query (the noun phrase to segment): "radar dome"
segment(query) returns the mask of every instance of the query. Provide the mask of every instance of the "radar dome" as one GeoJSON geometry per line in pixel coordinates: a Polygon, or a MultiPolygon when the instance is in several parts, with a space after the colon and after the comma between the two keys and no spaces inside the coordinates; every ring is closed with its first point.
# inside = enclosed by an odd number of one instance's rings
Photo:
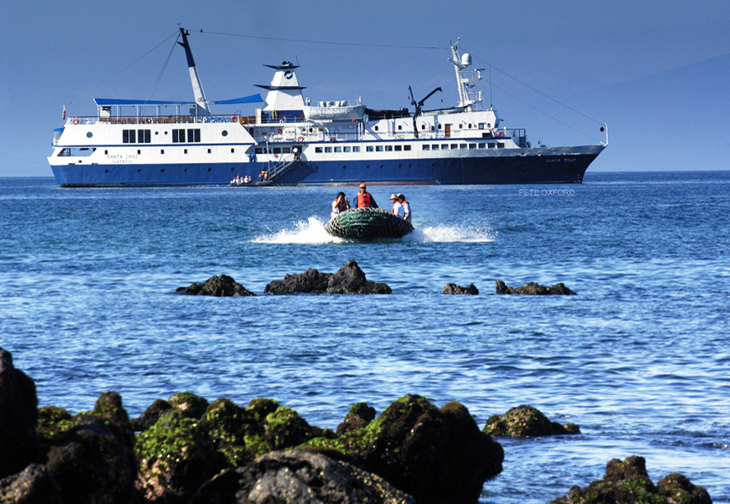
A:
{"type": "Polygon", "coordinates": [[[468,53],[464,53],[461,57],[461,64],[464,69],[472,64],[472,58],[470,54],[468,53]]]}

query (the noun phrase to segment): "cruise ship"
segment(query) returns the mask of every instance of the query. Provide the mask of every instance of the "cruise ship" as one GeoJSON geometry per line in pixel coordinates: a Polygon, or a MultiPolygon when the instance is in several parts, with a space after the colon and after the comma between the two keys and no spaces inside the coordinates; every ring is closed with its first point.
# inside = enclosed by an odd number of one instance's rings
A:
{"type": "Polygon", "coordinates": [[[360,99],[324,101],[305,99],[296,74],[297,65],[287,62],[268,66],[274,73],[271,84],[259,86],[264,92],[232,100],[210,101],[206,98],[189,43],[189,32],[181,27],[177,42],[184,48],[195,101],[172,101],[95,98],[96,116],[64,116],[64,125],[53,132],[53,153],[47,158],[58,183],[63,187],[196,185],[227,185],[233,180],[251,180],[253,185],[310,185],[389,184],[546,184],[581,183],[588,166],[608,144],[603,142],[593,145],[554,147],[530,145],[524,128],[504,127],[495,109],[485,107],[476,83],[482,79],[482,70],[473,68],[471,55],[459,52],[458,41],[450,47],[460,101],[453,107],[423,110],[425,102],[439,87],[418,102],[411,91],[412,108],[389,110],[371,108],[360,99]],[[250,104],[251,115],[223,112],[226,108],[241,111],[241,104],[250,104]]]}

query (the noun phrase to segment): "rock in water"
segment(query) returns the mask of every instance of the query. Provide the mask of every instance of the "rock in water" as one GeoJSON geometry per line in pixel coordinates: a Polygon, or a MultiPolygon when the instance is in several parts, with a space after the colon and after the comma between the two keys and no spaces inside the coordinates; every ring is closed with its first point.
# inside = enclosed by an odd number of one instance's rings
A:
{"type": "Polygon", "coordinates": [[[175,292],[191,295],[204,295],[221,297],[244,296],[254,296],[255,294],[249,291],[235,281],[232,277],[226,275],[212,276],[202,284],[194,283],[187,287],[179,287],[175,292]]]}
{"type": "Polygon", "coordinates": [[[444,287],[443,294],[456,295],[478,295],[479,293],[478,289],[475,287],[473,283],[466,287],[459,286],[453,283],[447,283],[444,287]]]}
{"type": "Polygon", "coordinates": [[[356,261],[350,259],[336,274],[328,273],[323,273],[311,268],[302,274],[287,274],[283,280],[270,282],[264,290],[264,294],[290,294],[299,293],[322,294],[389,294],[393,292],[387,284],[368,281],[356,261]]]}
{"type": "Polygon", "coordinates": [[[496,280],[496,294],[512,294],[535,295],[575,295],[576,293],[568,288],[563,283],[559,283],[550,287],[542,286],[535,282],[531,282],[515,289],[516,288],[509,287],[501,280],[496,280]]]}

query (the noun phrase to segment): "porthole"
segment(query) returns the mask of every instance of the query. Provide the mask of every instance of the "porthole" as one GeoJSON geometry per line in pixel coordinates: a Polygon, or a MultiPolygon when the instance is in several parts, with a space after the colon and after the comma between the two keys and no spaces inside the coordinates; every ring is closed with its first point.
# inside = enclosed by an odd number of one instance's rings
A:
{"type": "Polygon", "coordinates": [[[222,136],[226,137],[228,134],[227,130],[223,130],[222,132],[222,136]]]}
{"type": "Polygon", "coordinates": [[[366,169],[370,169],[370,165],[368,165],[370,164],[366,165],[366,169]]]}
{"type": "Polygon", "coordinates": [[[381,163],[380,168],[383,169],[384,167],[383,163],[382,165],[381,163]]]}
{"type": "Polygon", "coordinates": [[[213,171],[211,170],[213,169],[209,167],[207,170],[209,172],[213,171]]]}
{"type": "Polygon", "coordinates": [[[400,164],[398,166],[399,168],[403,168],[401,167],[404,165],[400,164]]]}
{"type": "Polygon", "coordinates": [[[105,173],[108,173],[110,171],[107,169],[105,169],[105,173]]]}
{"type": "Polygon", "coordinates": [[[235,169],[235,167],[231,167],[231,168],[232,173],[235,169]]]}
{"type": "Polygon", "coordinates": [[[342,168],[345,169],[348,167],[345,165],[344,164],[342,168]]]}
{"type": "Polygon", "coordinates": [[[91,132],[87,132],[86,136],[88,137],[86,138],[91,138],[93,137],[93,133],[91,132]]]}
{"type": "Polygon", "coordinates": [[[411,162],[410,164],[409,162],[408,167],[411,168],[412,166],[411,162]]]}
{"type": "Polygon", "coordinates": [[[187,173],[188,172],[188,168],[185,168],[184,171],[185,172],[187,173]]]}
{"type": "Polygon", "coordinates": [[[164,173],[165,171],[165,170],[163,167],[161,170],[161,173],[164,173]]]}
{"type": "Polygon", "coordinates": [[[140,173],[141,173],[141,169],[138,169],[137,172],[140,173]]]}
{"type": "Polygon", "coordinates": [[[431,167],[435,167],[435,163],[431,163],[431,167]]]}

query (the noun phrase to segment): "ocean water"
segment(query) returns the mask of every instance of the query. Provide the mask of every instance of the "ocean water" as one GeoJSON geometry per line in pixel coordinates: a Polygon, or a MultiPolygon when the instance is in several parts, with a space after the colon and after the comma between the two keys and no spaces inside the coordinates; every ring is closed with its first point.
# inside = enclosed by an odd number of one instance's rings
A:
{"type": "Polygon", "coordinates": [[[371,194],[384,207],[391,192],[404,192],[412,205],[416,232],[405,239],[358,243],[332,238],[322,230],[337,188],[237,188],[215,187],[92,189],[60,189],[51,178],[0,178],[0,346],[12,352],[15,366],[36,380],[40,406],[57,405],[74,413],[92,408],[100,392],[118,391],[130,416],[137,416],[156,399],[187,390],[212,400],[224,396],[246,406],[255,397],[270,397],[298,411],[310,424],[334,429],[354,402],[365,401],[380,411],[405,394],[423,394],[439,407],[454,399],[465,405],[482,428],[488,417],[525,403],[536,407],[554,421],[578,423],[581,435],[518,440],[500,439],[506,451],[503,474],[484,485],[483,503],[544,503],[602,477],[609,459],[643,455],[652,481],[678,471],[708,490],[715,503],[730,500],[730,172],[588,173],[582,186],[371,186],[371,194]],[[391,285],[392,296],[262,295],[267,283],[311,268],[334,273],[350,259],[356,260],[369,279],[391,285]],[[220,274],[229,274],[258,297],[216,298],[175,295],[175,289],[220,274]],[[499,296],[494,293],[497,278],[514,287],[534,280],[546,286],[563,281],[577,296],[499,296]],[[447,296],[440,293],[447,282],[478,286],[479,296],[447,296]]]}

